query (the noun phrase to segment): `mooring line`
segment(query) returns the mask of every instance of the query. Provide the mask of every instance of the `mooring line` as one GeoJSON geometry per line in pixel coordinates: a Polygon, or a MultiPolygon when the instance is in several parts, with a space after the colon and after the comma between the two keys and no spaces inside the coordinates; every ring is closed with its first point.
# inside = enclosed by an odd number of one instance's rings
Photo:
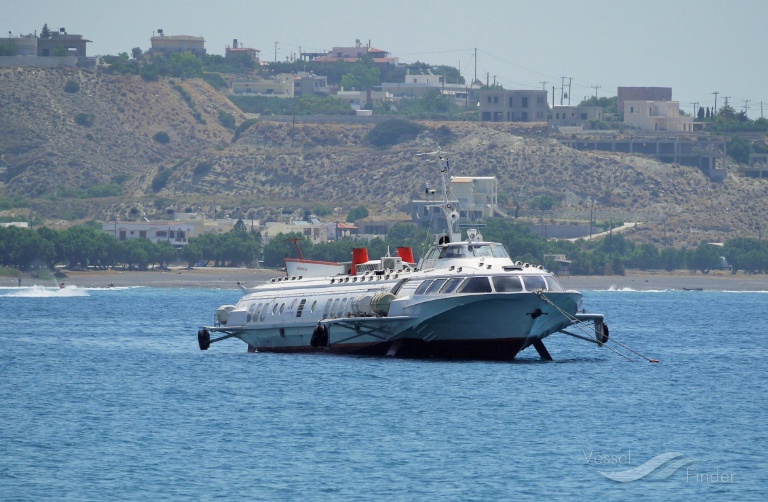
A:
{"type": "MultiPolygon", "coordinates": [[[[641,358],[652,363],[659,363],[659,359],[652,359],[645,356],[609,336],[605,342],[601,342],[597,335],[593,332],[596,343],[607,348],[613,352],[633,362],[634,360],[610,347],[606,346],[608,342],[613,342],[641,358]]],[[[552,306],[572,323],[584,332],[589,333],[581,324],[584,324],[574,316],[573,316],[558,306],[543,294],[543,290],[537,290],[536,293],[541,299],[552,306]]],[[[574,334],[561,330],[561,332],[580,338],[574,334]]]]}

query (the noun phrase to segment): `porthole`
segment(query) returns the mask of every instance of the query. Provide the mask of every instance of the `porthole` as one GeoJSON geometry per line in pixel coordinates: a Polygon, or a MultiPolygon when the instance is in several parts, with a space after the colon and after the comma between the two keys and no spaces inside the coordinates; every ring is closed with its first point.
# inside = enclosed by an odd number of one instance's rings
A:
{"type": "Polygon", "coordinates": [[[310,311],[310,313],[314,313],[317,303],[317,301],[314,301],[311,306],[310,311]]]}

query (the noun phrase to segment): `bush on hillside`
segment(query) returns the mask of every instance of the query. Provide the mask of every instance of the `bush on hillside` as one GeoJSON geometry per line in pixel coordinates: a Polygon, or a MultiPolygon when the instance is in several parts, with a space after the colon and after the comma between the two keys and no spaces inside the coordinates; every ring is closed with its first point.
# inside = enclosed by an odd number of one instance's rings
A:
{"type": "Polygon", "coordinates": [[[75,122],[79,125],[85,127],[90,127],[93,125],[95,118],[93,114],[85,113],[78,113],[75,117],[75,122]]]}
{"type": "Polygon", "coordinates": [[[153,139],[157,142],[163,144],[168,144],[170,141],[170,137],[167,132],[163,131],[158,131],[153,137],[153,139]]]}
{"type": "Polygon", "coordinates": [[[381,147],[392,146],[402,142],[408,141],[416,138],[426,127],[408,120],[402,119],[392,119],[379,124],[369,131],[365,138],[365,140],[374,146],[381,147]]]}
{"type": "Polygon", "coordinates": [[[80,87],[79,83],[73,80],[68,80],[65,85],[64,90],[66,92],[72,94],[79,92],[80,88],[80,87]]]}

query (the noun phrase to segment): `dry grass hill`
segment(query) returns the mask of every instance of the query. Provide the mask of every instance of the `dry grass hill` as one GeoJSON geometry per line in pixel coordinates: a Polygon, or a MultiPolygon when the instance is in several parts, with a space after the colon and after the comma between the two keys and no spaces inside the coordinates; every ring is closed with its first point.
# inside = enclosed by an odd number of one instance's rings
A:
{"type": "Polygon", "coordinates": [[[179,209],[217,204],[235,215],[276,216],[283,207],[300,211],[320,204],[341,208],[343,216],[352,206],[363,205],[378,217],[404,217],[411,197],[420,195],[425,182],[438,186],[437,164],[415,155],[435,148],[437,136],[443,149],[450,152],[452,175],[498,176],[501,192],[507,196],[509,213],[518,202],[524,211],[534,196],[553,195],[562,201],[559,208],[541,218],[588,221],[591,197],[597,201],[597,220],[644,221],[629,237],[661,244],[665,234],[668,243],[679,246],[743,236],[757,236],[759,225],[768,215],[768,181],[745,178],[733,167],[724,183],[711,183],[698,169],[662,163],[636,155],[578,152],[543,134],[540,126],[458,122],[421,122],[428,129],[417,138],[386,149],[373,148],[364,141],[373,124],[292,124],[260,119],[233,142],[233,131],[220,124],[219,113],[234,115],[238,124],[247,119],[226,98],[201,80],[145,82],[138,77],[113,76],[70,69],[0,68],[0,175],[2,195],[30,198],[34,212],[52,220],[75,210],[85,218],[125,217],[134,206],[149,214],[172,204],[179,209]],[[63,189],[83,189],[115,180],[124,180],[122,196],[86,199],[54,196],[63,189]],[[80,83],[76,93],[64,91],[69,79],[80,83]],[[161,189],[151,183],[162,171],[166,179],[161,189]],[[160,132],[168,133],[167,145],[152,139],[160,132]],[[82,113],[91,117],[91,125],[83,125],[82,113]]]}

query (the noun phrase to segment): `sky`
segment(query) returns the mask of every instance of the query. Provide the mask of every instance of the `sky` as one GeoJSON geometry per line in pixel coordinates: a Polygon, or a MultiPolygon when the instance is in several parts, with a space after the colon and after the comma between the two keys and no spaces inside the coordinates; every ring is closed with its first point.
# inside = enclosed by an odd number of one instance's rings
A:
{"type": "Polygon", "coordinates": [[[297,57],[300,51],[326,52],[337,46],[354,46],[356,40],[388,52],[402,63],[422,62],[457,67],[468,82],[474,78],[502,85],[506,89],[547,89],[551,105],[553,86],[556,104],[560,102],[561,89],[570,86],[572,105],[589,96],[615,97],[619,86],[672,87],[672,97],[687,114],[699,107],[721,107],[726,100],[737,111],[746,110],[750,118],[768,117],[768,67],[765,63],[768,50],[768,0],[405,0],[322,0],[230,0],[218,2],[209,0],[0,0],[0,36],[39,32],[45,23],[52,31],[64,27],[68,33],[82,35],[89,40],[87,55],[130,53],[132,48],[150,49],[150,37],[160,28],[167,35],[203,36],[208,54],[223,54],[236,38],[242,46],[261,50],[261,59],[271,61],[297,57]]]}

